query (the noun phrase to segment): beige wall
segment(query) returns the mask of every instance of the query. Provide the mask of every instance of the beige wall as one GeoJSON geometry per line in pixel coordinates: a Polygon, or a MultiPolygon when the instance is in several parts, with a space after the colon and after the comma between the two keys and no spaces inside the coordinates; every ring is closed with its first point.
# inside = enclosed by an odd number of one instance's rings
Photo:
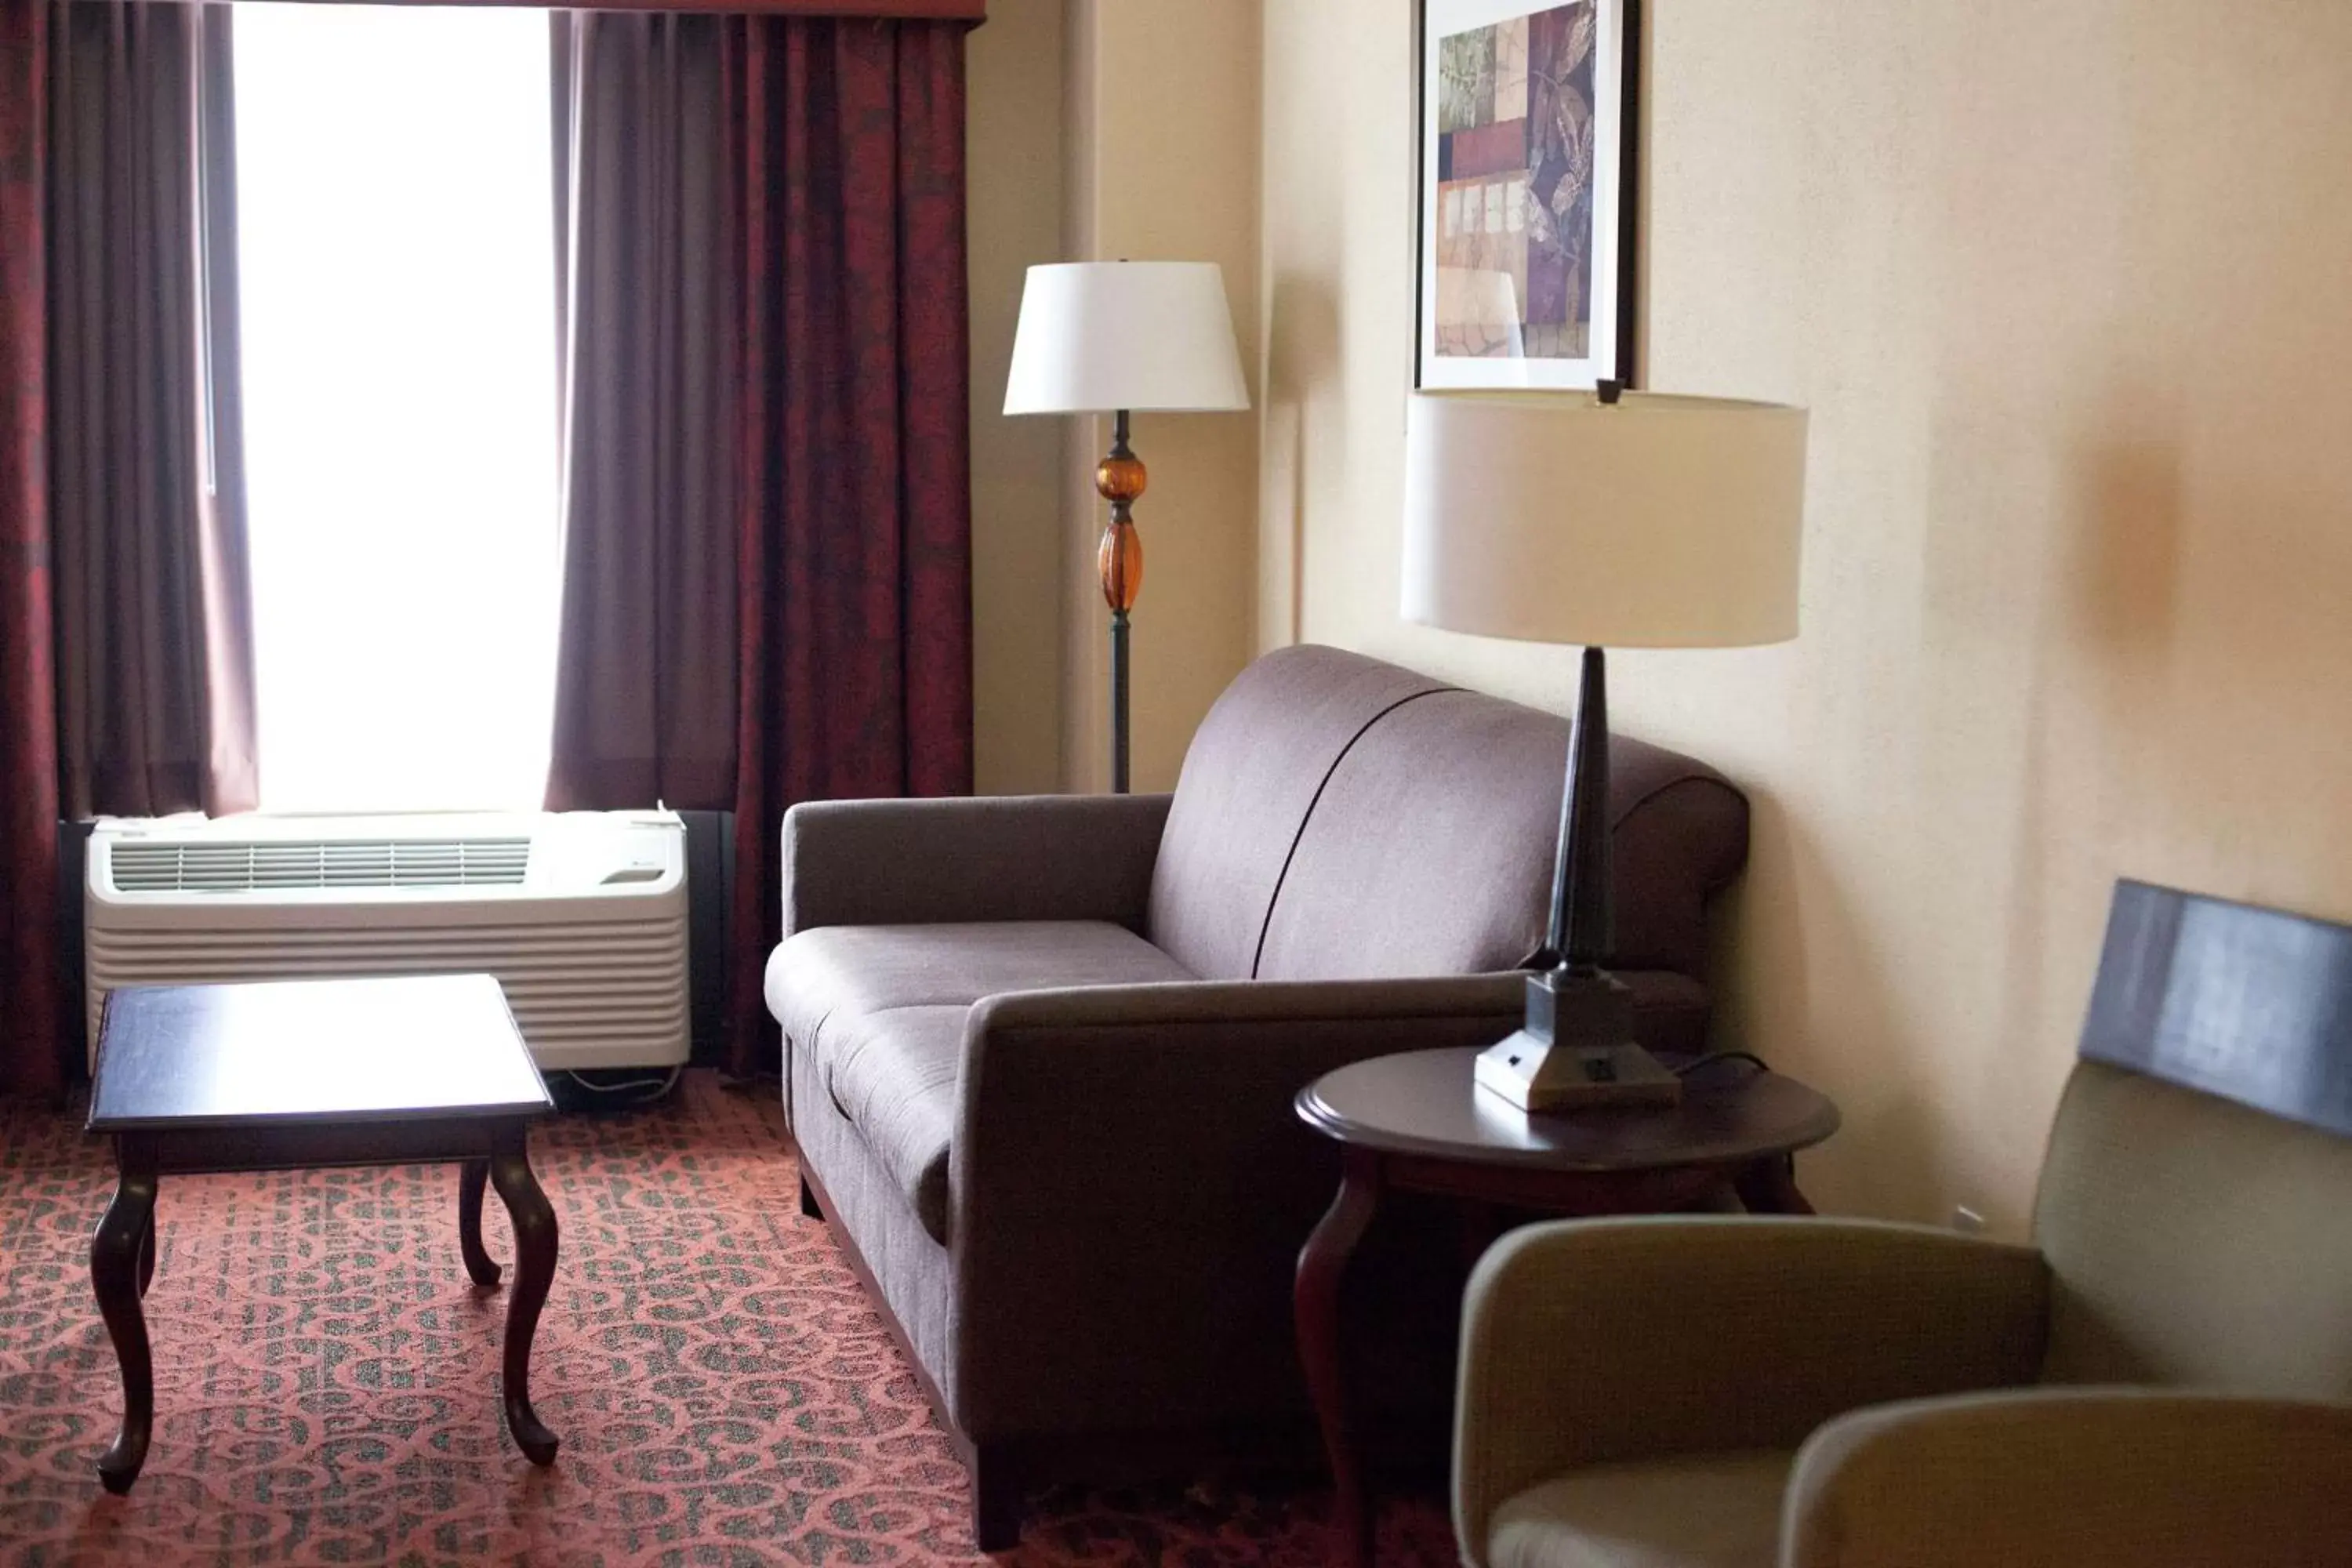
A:
{"type": "MultiPolygon", "coordinates": [[[[1070,132],[1066,258],[1204,260],[1222,264],[1242,354],[1255,398],[1258,331],[1259,7],[1256,0],[1068,0],[1066,46],[1070,132]]],[[[1256,418],[1249,414],[1135,416],[1131,441],[1150,470],[1150,489],[1134,512],[1145,550],[1144,584],[1132,622],[1133,785],[1138,791],[1171,788],[1198,719],[1252,653],[1255,580],[1256,418]]],[[[1091,467],[1109,443],[1109,419],[1067,420],[1064,491],[1064,784],[1071,789],[1101,789],[1108,784],[1108,613],[1095,579],[1094,552],[1105,513],[1091,487],[1091,467]]]]}
{"type": "MultiPolygon", "coordinates": [[[[2352,6],[2336,0],[1995,0],[1977,5],[1664,0],[1653,4],[1645,384],[1659,389],[1790,398],[1813,409],[1803,637],[1778,649],[1619,656],[1611,691],[1619,725],[1715,760],[1749,788],[1757,807],[1752,868],[1732,912],[1725,1041],[1754,1047],[1837,1095],[1847,1126],[1801,1173],[1825,1207],[1940,1220],[1959,1202],[2021,1231],[2049,1116],[2071,1058],[2112,879],[2125,874],[2352,918],[2352,407],[2351,207],[2352,6]]],[[[1261,510],[1260,641],[1305,637],[1359,647],[1556,708],[1567,705],[1574,656],[1402,626],[1395,616],[1401,431],[1412,315],[1408,0],[1265,0],[1265,274],[1271,315],[1261,510]]]]}
{"type": "Polygon", "coordinates": [[[1062,434],[1055,421],[1006,418],[1000,411],[1024,275],[1028,265],[1061,258],[1064,200],[1063,0],[992,0],[990,20],[969,37],[967,62],[968,229],[972,386],[971,418],[972,507],[975,768],[977,788],[986,794],[1047,792],[1060,786],[1062,739],[1062,434]]]}

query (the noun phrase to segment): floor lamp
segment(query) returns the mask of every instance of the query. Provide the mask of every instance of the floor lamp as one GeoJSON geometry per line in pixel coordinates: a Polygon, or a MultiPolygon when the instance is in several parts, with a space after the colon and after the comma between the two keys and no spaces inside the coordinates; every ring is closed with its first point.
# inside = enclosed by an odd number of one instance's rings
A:
{"type": "Polygon", "coordinates": [[[1131,513],[1146,485],[1146,468],[1129,445],[1131,413],[1241,410],[1249,407],[1220,268],[1214,263],[1118,261],[1034,266],[1028,271],[1008,377],[1004,414],[1114,414],[1114,442],[1095,473],[1097,489],[1111,510],[1097,551],[1102,593],[1111,612],[1112,789],[1126,794],[1129,784],[1129,643],[1130,614],[1139,594],[1143,552],[1131,513]]]}
{"type": "Polygon", "coordinates": [[[1675,1100],[1680,1081],[1633,1041],[1630,992],[1601,967],[1612,943],[1604,647],[1695,647],[1775,643],[1796,636],[1806,432],[1804,411],[1769,404],[1624,393],[1605,385],[1599,393],[1418,392],[1409,399],[1402,607],[1406,619],[1458,631],[1582,647],[1580,700],[1571,727],[1548,937],[1526,984],[1524,1027],[1481,1056],[1476,1082],[1527,1110],[1546,1110],[1612,1101],[1675,1100]]]}

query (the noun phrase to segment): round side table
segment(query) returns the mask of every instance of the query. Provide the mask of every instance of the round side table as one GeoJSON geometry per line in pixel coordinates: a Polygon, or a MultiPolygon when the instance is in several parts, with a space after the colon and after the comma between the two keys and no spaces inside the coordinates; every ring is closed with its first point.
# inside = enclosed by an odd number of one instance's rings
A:
{"type": "Polygon", "coordinates": [[[1337,1196],[1300,1251],[1293,1298],[1299,1351],[1332,1470],[1348,1562],[1361,1565],[1371,1561],[1371,1505],[1351,1430],[1342,1352],[1341,1283],[1385,1190],[1450,1195],[1468,1205],[1504,1205],[1574,1216],[1672,1212],[1728,1191],[1751,1211],[1790,1215],[1813,1212],[1791,1180],[1789,1155],[1831,1137],[1840,1121],[1829,1099],[1795,1080],[1731,1058],[1690,1070],[1678,1103],[1531,1114],[1474,1085],[1475,1047],[1374,1057],[1328,1073],[1297,1093],[1294,1106],[1302,1121],[1342,1145],[1342,1177],[1337,1196]]]}

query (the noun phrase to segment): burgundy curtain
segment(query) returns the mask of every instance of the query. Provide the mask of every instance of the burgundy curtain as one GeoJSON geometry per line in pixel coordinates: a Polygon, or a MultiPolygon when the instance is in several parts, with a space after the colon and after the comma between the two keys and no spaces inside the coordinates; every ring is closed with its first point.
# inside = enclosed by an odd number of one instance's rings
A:
{"type": "Polygon", "coordinates": [[[727,35],[746,286],[739,752],[735,800],[735,1029],[729,1065],[740,1073],[773,1063],[778,1047],[761,996],[763,959],[781,935],[781,815],[792,803],[816,798],[969,793],[971,783],[968,363],[963,150],[963,25],[759,19],[730,21],[727,35]]]}
{"type": "Polygon", "coordinates": [[[253,798],[252,693],[235,374],[235,285],[226,7],[0,0],[0,1089],[54,1091],[65,1079],[63,986],[58,963],[59,815],[237,808],[253,798]],[[220,178],[210,208],[197,195],[198,161],[210,157],[220,178]],[[200,262],[209,237],[218,258],[209,275],[200,262]]]}
{"type": "Polygon", "coordinates": [[[761,993],[763,963],[781,933],[780,817],[802,799],[969,792],[971,773],[962,23],[728,16],[709,36],[723,117],[707,132],[690,106],[703,37],[677,23],[600,16],[557,40],[558,68],[569,80],[568,435],[564,616],[551,805],[719,806],[735,813],[728,1068],[745,1075],[772,1068],[777,1050],[761,993]],[[697,133],[718,135],[719,210],[704,212],[697,133]],[[696,342],[707,303],[720,316],[715,342],[696,342]],[[716,281],[704,282],[712,236],[724,239],[716,281]],[[713,736],[711,695],[724,696],[723,735],[713,736]],[[707,466],[721,451],[733,466],[720,485],[707,466]],[[715,384],[716,428],[697,400],[715,384]]]}
{"type": "Polygon", "coordinates": [[[57,952],[58,810],[47,479],[46,181],[47,111],[47,0],[0,0],[0,1089],[56,1090],[64,1080],[58,1033],[60,1007],[57,952]]]}
{"type": "Polygon", "coordinates": [[[239,417],[229,5],[141,4],[139,0],[60,0],[50,20],[50,503],[54,544],[58,726],[64,809],[71,816],[239,811],[257,804],[255,699],[239,417]]]}

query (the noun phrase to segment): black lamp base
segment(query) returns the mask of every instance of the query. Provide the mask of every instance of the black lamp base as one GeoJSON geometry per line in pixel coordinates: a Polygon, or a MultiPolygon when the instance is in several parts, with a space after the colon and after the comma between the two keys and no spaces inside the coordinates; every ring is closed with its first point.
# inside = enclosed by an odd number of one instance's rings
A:
{"type": "Polygon", "coordinates": [[[1480,1055],[1475,1074],[1476,1084],[1528,1111],[1557,1111],[1600,1105],[1673,1103],[1680,1099],[1681,1081],[1633,1040],[1632,993],[1601,966],[1612,943],[1609,746],[1604,654],[1599,647],[1587,647],[1582,657],[1579,702],[1570,736],[1549,924],[1544,944],[1528,961],[1524,1027],[1480,1055]]]}
{"type": "Polygon", "coordinates": [[[1475,1065],[1476,1085],[1528,1112],[1561,1111],[1612,1105],[1675,1103],[1681,1096],[1681,1080],[1633,1039],[1631,990],[1604,972],[1553,970],[1526,979],[1526,1026],[1482,1053],[1475,1065]]]}

